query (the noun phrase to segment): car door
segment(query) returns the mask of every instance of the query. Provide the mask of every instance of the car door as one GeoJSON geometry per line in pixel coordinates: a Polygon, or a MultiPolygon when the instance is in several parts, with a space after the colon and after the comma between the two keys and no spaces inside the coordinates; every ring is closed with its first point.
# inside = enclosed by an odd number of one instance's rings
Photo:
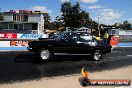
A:
{"type": "Polygon", "coordinates": [[[55,51],[57,52],[64,53],[77,53],[75,52],[79,51],[79,47],[77,43],[78,36],[74,33],[68,33],[63,37],[65,38],[63,38],[60,40],[59,40],[55,51]]]}
{"type": "Polygon", "coordinates": [[[78,43],[76,42],[80,39],[79,38],[78,34],[74,33],[73,33],[67,37],[66,42],[65,41],[66,46],[69,46],[65,48],[67,48],[67,52],[72,53],[78,53],[80,51],[80,47],[78,43]]]}

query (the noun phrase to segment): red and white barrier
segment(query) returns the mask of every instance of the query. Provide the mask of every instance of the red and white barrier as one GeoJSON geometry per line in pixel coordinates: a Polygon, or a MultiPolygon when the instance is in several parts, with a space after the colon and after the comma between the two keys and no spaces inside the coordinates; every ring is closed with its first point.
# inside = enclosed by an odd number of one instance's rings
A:
{"type": "Polygon", "coordinates": [[[0,38],[5,39],[17,39],[17,33],[0,33],[0,38]]]}
{"type": "Polygon", "coordinates": [[[113,46],[114,46],[118,45],[119,41],[119,37],[116,36],[112,36],[114,37],[111,37],[110,41],[110,45],[113,46]]]}
{"type": "Polygon", "coordinates": [[[0,33],[0,47],[15,47],[20,46],[18,47],[28,46],[28,41],[31,40],[37,39],[40,38],[45,37],[45,35],[43,36],[44,35],[34,34],[26,34],[12,33],[0,33]]]}

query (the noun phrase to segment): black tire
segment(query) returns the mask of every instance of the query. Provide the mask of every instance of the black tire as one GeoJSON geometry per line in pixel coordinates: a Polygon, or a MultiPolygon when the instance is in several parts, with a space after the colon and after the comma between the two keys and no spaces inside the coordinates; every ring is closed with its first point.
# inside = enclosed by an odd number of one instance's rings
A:
{"type": "Polygon", "coordinates": [[[98,60],[102,59],[102,52],[99,50],[98,50],[94,51],[94,53],[92,54],[92,58],[96,61],[100,61],[98,60]]]}
{"type": "Polygon", "coordinates": [[[50,50],[46,49],[41,49],[38,54],[39,54],[40,61],[43,62],[51,61],[53,56],[53,55],[50,50]]]}

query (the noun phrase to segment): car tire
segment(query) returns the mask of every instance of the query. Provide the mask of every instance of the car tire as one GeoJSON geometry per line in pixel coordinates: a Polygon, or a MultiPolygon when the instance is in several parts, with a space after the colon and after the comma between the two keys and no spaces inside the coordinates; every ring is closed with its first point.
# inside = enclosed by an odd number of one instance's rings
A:
{"type": "Polygon", "coordinates": [[[53,60],[52,59],[53,54],[52,54],[50,50],[46,49],[41,49],[39,52],[39,57],[41,62],[45,62],[53,60]]]}
{"type": "Polygon", "coordinates": [[[98,60],[102,59],[102,52],[99,50],[98,50],[94,51],[94,53],[92,54],[92,58],[96,61],[100,61],[98,60]]]}

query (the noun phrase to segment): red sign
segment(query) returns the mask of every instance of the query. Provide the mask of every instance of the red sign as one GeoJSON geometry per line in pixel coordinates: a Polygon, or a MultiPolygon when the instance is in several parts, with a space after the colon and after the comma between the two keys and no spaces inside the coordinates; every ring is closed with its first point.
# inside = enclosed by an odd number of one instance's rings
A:
{"type": "Polygon", "coordinates": [[[32,11],[28,10],[19,10],[19,13],[32,13],[32,11]]]}
{"type": "Polygon", "coordinates": [[[118,45],[119,41],[119,37],[112,36],[114,37],[111,37],[110,41],[110,45],[114,46],[112,45],[118,45]]]}
{"type": "Polygon", "coordinates": [[[17,38],[17,34],[15,33],[2,33],[1,35],[0,33],[0,38],[5,38],[8,39],[6,38],[11,39],[17,38]]]}

